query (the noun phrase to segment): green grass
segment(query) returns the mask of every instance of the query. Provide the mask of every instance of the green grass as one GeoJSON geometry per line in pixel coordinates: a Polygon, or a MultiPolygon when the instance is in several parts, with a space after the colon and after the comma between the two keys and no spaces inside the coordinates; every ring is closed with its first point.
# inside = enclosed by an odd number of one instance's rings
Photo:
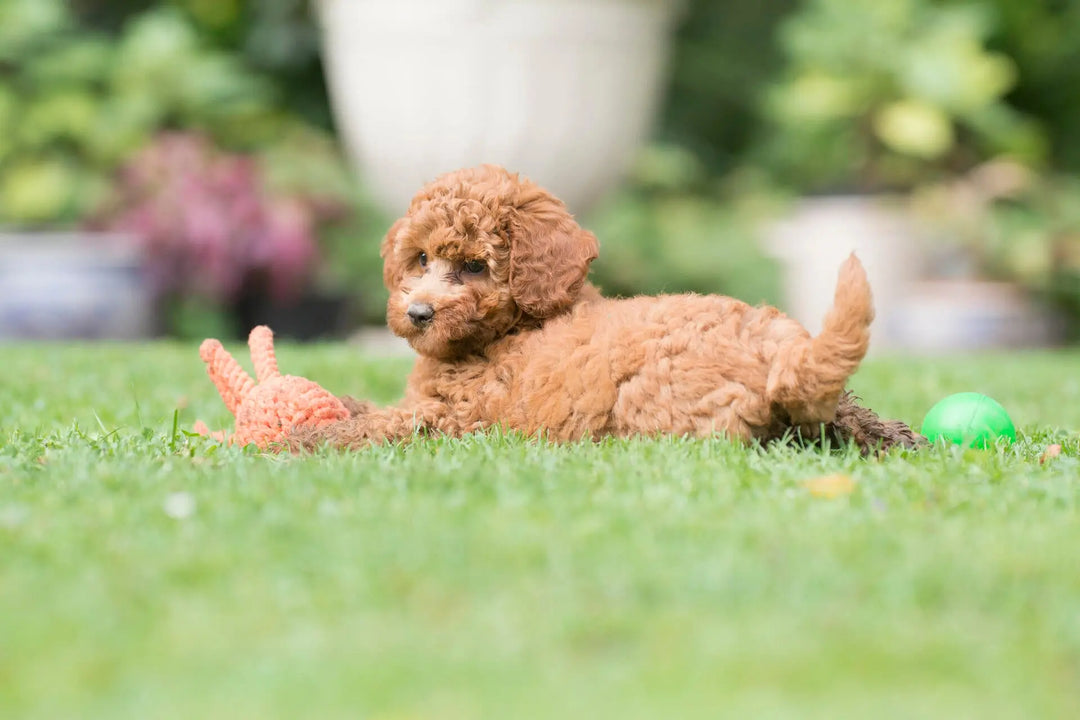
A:
{"type": "MultiPolygon", "coordinates": [[[[922,361],[878,360],[868,363],[853,386],[877,411],[917,423],[934,399],[968,388],[989,393],[1008,406],[1021,431],[1017,444],[988,451],[932,450],[865,461],[853,453],[742,448],[722,441],[638,440],[554,447],[498,434],[306,458],[268,456],[219,447],[183,432],[197,417],[221,428],[230,420],[202,370],[194,345],[4,346],[0,404],[0,718],[421,718],[958,717],[987,718],[1080,717],[1080,353],[922,361]],[[814,498],[802,482],[835,471],[857,479],[855,493],[835,499],[814,498]],[[1063,442],[1065,455],[1043,466],[1037,459],[1048,442],[1063,442]]],[[[333,390],[388,401],[400,395],[408,362],[365,360],[353,348],[283,346],[278,354],[285,371],[308,375],[333,390]]]]}

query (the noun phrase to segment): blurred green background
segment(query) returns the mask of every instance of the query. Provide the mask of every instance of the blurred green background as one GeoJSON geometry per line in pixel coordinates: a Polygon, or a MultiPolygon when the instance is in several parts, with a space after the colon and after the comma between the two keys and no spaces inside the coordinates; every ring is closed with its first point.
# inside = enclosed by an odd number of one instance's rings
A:
{"type": "MultiPolygon", "coordinates": [[[[691,0],[680,19],[660,118],[625,183],[582,219],[603,241],[594,279],[609,294],[694,290],[775,302],[780,292],[777,265],[761,249],[760,228],[800,196],[833,193],[905,193],[975,255],[981,276],[1015,282],[1064,311],[1075,327],[1080,307],[1080,145],[1070,140],[1080,124],[1080,0],[691,0]],[[987,166],[1013,168],[1016,180],[961,209],[948,199],[987,166]]],[[[334,126],[320,58],[320,33],[307,0],[0,0],[0,226],[17,229],[122,228],[148,234],[171,334],[197,336],[226,329],[253,289],[336,294],[352,301],[348,323],[382,324],[384,298],[377,242],[392,219],[368,198],[363,179],[346,162],[334,126]],[[277,267],[231,237],[239,227],[259,227],[289,261],[277,267]],[[200,224],[177,231],[175,197],[200,224]],[[168,184],[169,162],[190,169],[186,183],[168,184]],[[216,275],[194,261],[181,272],[178,258],[203,258],[220,266],[216,275]],[[218,256],[205,246],[223,243],[218,256]]]]}

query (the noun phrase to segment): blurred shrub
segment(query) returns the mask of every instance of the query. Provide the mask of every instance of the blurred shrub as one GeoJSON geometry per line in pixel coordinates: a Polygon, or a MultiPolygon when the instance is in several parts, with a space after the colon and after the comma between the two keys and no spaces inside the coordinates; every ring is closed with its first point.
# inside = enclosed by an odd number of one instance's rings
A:
{"type": "Polygon", "coordinates": [[[745,162],[747,152],[762,139],[760,90],[782,69],[784,58],[775,40],[777,28],[786,16],[800,5],[798,0],[691,0],[686,3],[684,18],[678,29],[672,55],[668,90],[660,121],[659,136],[665,142],[678,144],[690,150],[702,163],[709,174],[720,175],[733,170],[745,162]]]}
{"type": "Polygon", "coordinates": [[[1007,56],[986,47],[996,19],[990,6],[971,3],[942,3],[931,0],[810,0],[782,25],[780,40],[789,62],[782,78],[767,92],[765,110],[773,125],[765,145],[765,161],[793,186],[814,190],[870,190],[911,187],[923,181],[967,168],[986,158],[1007,155],[1037,166],[1046,156],[1045,140],[1037,124],[1005,102],[1006,93],[1018,82],[1016,64],[1007,56]]]}
{"type": "Polygon", "coordinates": [[[279,101],[288,111],[319,127],[330,128],[330,114],[319,54],[320,37],[309,0],[68,0],[81,24],[89,29],[116,35],[132,17],[153,8],[167,5],[178,11],[197,33],[206,47],[224,51],[236,57],[252,70],[272,77],[279,101]]]}
{"type": "Polygon", "coordinates": [[[278,136],[288,120],[275,104],[272,84],[245,69],[233,55],[206,49],[189,23],[171,7],[156,8],[131,19],[117,38],[80,28],[64,0],[9,0],[0,6],[0,139],[0,158],[4,169],[0,177],[0,222],[18,225],[71,223],[87,215],[107,194],[109,172],[162,128],[179,127],[205,130],[226,146],[252,148],[278,136]]]}
{"type": "Polygon", "coordinates": [[[273,77],[279,100],[288,111],[316,126],[328,129],[332,126],[332,119],[320,55],[321,37],[311,0],[174,0],[204,37],[216,47],[237,55],[248,67],[264,75],[273,77]]]}
{"type": "Polygon", "coordinates": [[[777,267],[763,255],[757,240],[759,223],[774,212],[773,195],[763,190],[753,178],[733,176],[723,186],[713,181],[696,156],[674,146],[657,145],[644,149],[629,182],[583,221],[599,237],[601,250],[590,277],[606,295],[627,296],[644,293],[678,292],[725,293],[754,304],[760,302],[774,303],[779,299],[777,267]]]}
{"type": "MultiPolygon", "coordinates": [[[[795,189],[821,190],[872,183],[923,181],[947,171],[969,168],[1000,146],[1020,145],[1022,154],[1037,157],[1042,154],[1047,165],[1061,171],[1080,171],[1080,146],[1071,139],[1080,122],[1080,26],[1080,0],[922,0],[912,3],[889,0],[835,0],[829,3],[794,0],[691,0],[677,37],[667,102],[663,110],[660,137],[688,148],[702,159],[711,174],[723,174],[748,163],[777,173],[795,189]],[[773,138],[776,129],[789,130],[775,117],[777,97],[765,92],[774,80],[787,87],[809,66],[816,68],[819,51],[844,58],[828,64],[829,74],[860,77],[883,96],[910,97],[904,67],[916,68],[922,52],[921,67],[943,73],[942,82],[955,83],[955,61],[1007,57],[1013,68],[1011,85],[995,99],[990,119],[969,126],[968,115],[946,108],[954,144],[952,150],[934,163],[900,157],[900,169],[888,168],[883,181],[869,176],[866,148],[876,142],[872,119],[843,134],[832,128],[795,128],[795,137],[773,138]],[[819,49],[792,48],[795,34],[821,31],[819,49]],[[826,172],[813,168],[819,161],[830,170],[826,172]]],[[[828,83],[810,84],[801,85],[813,105],[837,89],[828,83]]],[[[874,114],[864,99],[864,120],[874,114]]],[[[910,114],[912,126],[918,124],[917,110],[910,114]]]]}
{"type": "Polygon", "coordinates": [[[999,161],[982,165],[964,175],[919,189],[913,196],[913,211],[939,234],[932,263],[940,273],[956,272],[1018,283],[1063,310],[1072,323],[1073,336],[1080,339],[1080,179],[1075,176],[1039,174],[1015,163],[999,161]]]}
{"type": "Polygon", "coordinates": [[[355,200],[352,213],[347,222],[336,223],[326,228],[320,236],[324,254],[328,260],[323,269],[324,282],[343,288],[357,301],[357,319],[368,324],[381,325],[385,324],[385,308],[388,297],[382,278],[382,259],[379,253],[381,241],[395,218],[390,217],[367,194],[361,193],[355,200]]]}
{"type": "Polygon", "coordinates": [[[1075,142],[1076,128],[1080,127],[1080,0],[982,0],[997,13],[998,20],[989,36],[990,48],[1006,53],[1015,62],[1018,72],[1018,82],[1008,96],[1008,101],[1019,110],[1037,119],[1046,132],[1052,150],[1051,165],[1059,171],[1080,172],[1080,143],[1075,142]]]}

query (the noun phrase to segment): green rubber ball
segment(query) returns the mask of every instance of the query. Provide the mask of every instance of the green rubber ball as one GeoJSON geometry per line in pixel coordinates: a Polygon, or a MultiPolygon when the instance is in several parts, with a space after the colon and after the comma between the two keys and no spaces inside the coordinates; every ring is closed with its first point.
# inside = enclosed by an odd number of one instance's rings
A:
{"type": "Polygon", "coordinates": [[[940,400],[929,410],[923,422],[921,432],[931,442],[936,442],[940,438],[964,447],[985,448],[993,444],[1000,438],[1006,438],[1011,442],[1016,440],[1015,426],[1004,407],[988,396],[972,391],[950,395],[940,400]]]}

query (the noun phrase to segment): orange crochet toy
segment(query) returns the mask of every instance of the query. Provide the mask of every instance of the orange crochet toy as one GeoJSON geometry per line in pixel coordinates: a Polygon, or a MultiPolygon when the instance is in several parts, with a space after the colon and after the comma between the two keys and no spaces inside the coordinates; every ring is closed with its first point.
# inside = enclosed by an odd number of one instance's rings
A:
{"type": "Polygon", "coordinates": [[[236,418],[234,433],[230,436],[223,431],[212,432],[200,421],[195,422],[194,431],[236,445],[254,444],[264,449],[283,440],[291,429],[300,426],[320,426],[348,418],[350,413],[340,400],[314,382],[299,376],[283,375],[279,372],[274,350],[272,330],[265,326],[257,326],[250,333],[248,342],[256,376],[254,381],[216,339],[206,339],[200,347],[200,357],[207,366],[207,371],[228,409],[236,418]]]}

